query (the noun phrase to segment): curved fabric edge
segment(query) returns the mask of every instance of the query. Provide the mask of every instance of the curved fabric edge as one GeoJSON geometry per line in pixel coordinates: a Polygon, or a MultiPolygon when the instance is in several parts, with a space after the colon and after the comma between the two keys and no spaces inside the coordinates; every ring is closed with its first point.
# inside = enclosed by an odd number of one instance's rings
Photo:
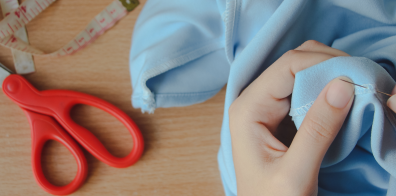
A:
{"type": "MultiPolygon", "coordinates": [[[[342,161],[345,160],[356,147],[361,138],[366,132],[366,130],[370,131],[371,138],[366,149],[371,149],[371,153],[378,165],[392,176],[396,176],[396,171],[393,166],[396,161],[396,145],[394,145],[396,136],[395,128],[392,124],[390,119],[392,114],[386,112],[390,109],[385,106],[387,97],[376,94],[376,88],[388,93],[392,92],[395,82],[389,74],[380,65],[369,59],[362,57],[336,57],[299,72],[296,74],[290,113],[297,128],[299,128],[308,110],[323,88],[332,80],[340,76],[347,76],[355,83],[364,85],[366,89],[359,87],[355,87],[355,99],[349,114],[340,131],[327,152],[322,163],[321,168],[327,168],[335,166],[342,161]],[[370,111],[372,115],[367,115],[365,110],[367,105],[372,105],[370,111]]],[[[390,187],[395,185],[392,181],[386,181],[389,186],[387,194],[392,195],[396,194],[390,187]]],[[[327,194],[322,191],[323,196],[327,194]]],[[[374,165],[371,167],[378,167],[374,165]]]]}
{"type": "MultiPolygon", "coordinates": [[[[310,102],[297,108],[291,108],[289,113],[289,117],[290,116],[294,119],[297,117],[301,116],[305,116],[308,111],[313,104],[315,102],[313,101],[310,102]]],[[[357,86],[355,86],[355,95],[368,94],[372,94],[376,93],[375,85],[373,84],[358,84],[361,86],[366,87],[364,88],[357,86]]]]}
{"type": "MultiPolygon", "coordinates": [[[[177,57],[169,60],[158,65],[149,66],[153,68],[144,71],[140,74],[141,76],[138,83],[134,89],[140,88],[139,91],[140,91],[138,95],[132,95],[132,105],[136,108],[141,107],[142,112],[146,112],[153,113],[159,104],[156,101],[156,95],[147,87],[146,82],[150,79],[163,73],[170,70],[183,65],[189,62],[199,58],[205,55],[220,49],[224,48],[223,41],[217,41],[203,46],[191,51],[187,51],[181,54],[177,57]]],[[[212,93],[208,92],[202,92],[203,98],[202,100],[193,100],[196,102],[190,102],[186,100],[183,103],[181,102],[180,106],[184,106],[190,104],[201,102],[211,97],[221,89],[214,89],[212,93]]],[[[167,96],[174,96],[177,94],[169,94],[167,96]]],[[[185,93],[186,96],[193,93],[185,93]]],[[[181,97],[181,94],[176,95],[181,97]]],[[[160,96],[164,96],[166,95],[157,95],[160,96]]],[[[167,107],[171,107],[169,104],[167,107]]]]}
{"type": "MultiPolygon", "coordinates": [[[[203,102],[209,99],[217,94],[222,88],[204,92],[181,93],[175,93],[157,94],[153,94],[153,98],[155,101],[155,108],[161,107],[165,108],[172,107],[179,107],[186,106],[203,102]],[[177,96],[177,102],[176,105],[174,100],[177,96]]],[[[134,107],[138,107],[144,105],[143,100],[141,95],[136,95],[132,96],[132,102],[134,107]]]]}

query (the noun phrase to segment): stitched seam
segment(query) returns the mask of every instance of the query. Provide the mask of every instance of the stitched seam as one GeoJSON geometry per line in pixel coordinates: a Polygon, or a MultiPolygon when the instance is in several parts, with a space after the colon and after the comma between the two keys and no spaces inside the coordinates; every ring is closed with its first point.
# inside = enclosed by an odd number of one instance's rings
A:
{"type": "MultiPolygon", "coordinates": [[[[292,108],[290,109],[289,116],[296,117],[306,115],[306,114],[312,105],[313,105],[314,101],[312,101],[307,104],[297,108],[292,108]]],[[[375,88],[373,84],[365,84],[361,85],[366,87],[367,88],[358,87],[360,86],[355,86],[355,95],[370,94],[375,94],[376,92],[375,88]]]]}
{"type": "Polygon", "coordinates": [[[294,117],[297,116],[301,116],[306,114],[312,105],[313,105],[314,101],[312,101],[307,104],[298,108],[294,108],[290,109],[289,115],[294,117]]]}
{"type": "Polygon", "coordinates": [[[156,105],[154,94],[151,92],[146,83],[149,79],[161,74],[171,69],[181,66],[186,63],[201,57],[212,52],[219,50],[223,47],[220,42],[216,42],[209,44],[187,53],[181,56],[171,59],[148,70],[141,76],[139,84],[141,85],[143,93],[141,97],[143,103],[142,108],[146,108],[151,113],[155,111],[156,105]]]}
{"type": "MultiPolygon", "coordinates": [[[[212,40],[209,41],[205,43],[195,44],[190,46],[186,48],[181,49],[174,52],[169,56],[176,56],[173,58],[169,59],[169,57],[163,57],[154,61],[150,62],[147,62],[148,65],[163,64],[174,60],[195,52],[202,49],[203,48],[212,46],[216,44],[216,43],[220,45],[224,41],[220,40],[215,40],[215,42],[212,40]]],[[[141,73],[144,69],[145,65],[144,67],[143,65],[139,71],[139,75],[141,75],[141,73]]],[[[131,61],[131,62],[135,60],[140,55],[136,55],[131,61]]],[[[133,89],[135,89],[138,84],[139,86],[139,82],[138,81],[134,87],[133,85],[133,89]]],[[[219,49],[222,47],[218,48],[219,49]]]]}
{"type": "MultiPolygon", "coordinates": [[[[175,68],[193,60],[203,56],[217,50],[222,49],[218,47],[216,47],[216,44],[209,44],[192,51],[189,52],[183,55],[169,60],[165,62],[160,65],[146,71],[142,77],[140,82],[144,83],[144,87],[147,88],[145,84],[146,81],[151,78],[161,74],[171,69],[175,68]],[[177,62],[177,61],[183,61],[178,63],[177,62]]],[[[156,61],[159,62],[161,61],[156,61]]]]}
{"type": "Polygon", "coordinates": [[[225,42],[227,60],[228,60],[230,64],[232,63],[233,59],[233,54],[232,56],[233,51],[233,47],[232,44],[234,35],[234,30],[236,5],[236,0],[228,0],[226,4],[226,23],[225,21],[226,26],[226,30],[225,34],[226,44],[225,42]],[[234,4],[232,5],[231,6],[231,1],[234,4]],[[233,11],[232,13],[230,12],[233,11]]]}
{"type": "MultiPolygon", "coordinates": [[[[181,96],[179,97],[186,96],[192,96],[203,95],[207,95],[215,93],[222,89],[223,88],[219,88],[214,90],[202,92],[185,93],[164,93],[154,94],[154,96],[159,97],[176,97],[181,96]]],[[[138,99],[142,97],[142,94],[140,94],[132,96],[133,99],[138,99]]]]}

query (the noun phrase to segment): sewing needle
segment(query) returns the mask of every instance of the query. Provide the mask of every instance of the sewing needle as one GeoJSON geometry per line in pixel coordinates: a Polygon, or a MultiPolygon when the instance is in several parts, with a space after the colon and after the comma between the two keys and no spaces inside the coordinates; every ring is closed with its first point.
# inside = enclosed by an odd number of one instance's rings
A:
{"type": "MultiPolygon", "coordinates": [[[[368,89],[367,88],[367,87],[357,84],[347,81],[343,79],[339,79],[341,80],[348,83],[355,85],[360,87],[368,89]]],[[[393,95],[391,95],[386,93],[376,90],[376,92],[386,95],[390,97],[393,95]]]]}

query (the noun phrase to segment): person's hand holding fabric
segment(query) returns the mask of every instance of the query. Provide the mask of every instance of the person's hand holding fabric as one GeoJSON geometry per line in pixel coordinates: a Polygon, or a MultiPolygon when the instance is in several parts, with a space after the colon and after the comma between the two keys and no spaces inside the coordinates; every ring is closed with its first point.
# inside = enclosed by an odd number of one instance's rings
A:
{"type": "Polygon", "coordinates": [[[396,86],[395,86],[391,93],[393,95],[388,99],[387,103],[388,107],[395,112],[396,112],[396,86]]]}
{"type": "MultiPolygon", "coordinates": [[[[308,112],[301,126],[290,145],[283,141],[287,134],[292,134],[280,124],[289,112],[290,106],[290,98],[294,83],[294,77],[297,72],[336,56],[350,56],[343,52],[314,41],[308,41],[296,49],[286,53],[267,69],[253,82],[249,85],[233,103],[229,110],[231,135],[232,139],[233,156],[237,181],[237,187],[238,195],[283,195],[287,196],[294,195],[316,195],[318,188],[318,174],[323,157],[340,129],[351,107],[354,96],[354,86],[338,79],[331,81],[322,91],[308,112]]],[[[351,80],[343,76],[345,80],[351,80]]]]}

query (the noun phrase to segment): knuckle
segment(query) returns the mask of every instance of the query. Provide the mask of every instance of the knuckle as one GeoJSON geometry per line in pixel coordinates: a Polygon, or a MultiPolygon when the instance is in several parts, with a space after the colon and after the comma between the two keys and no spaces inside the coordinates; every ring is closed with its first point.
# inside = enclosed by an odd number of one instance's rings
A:
{"type": "Polygon", "coordinates": [[[241,121],[239,120],[245,118],[246,114],[246,109],[242,109],[247,107],[245,105],[241,105],[243,104],[243,99],[242,101],[240,97],[238,97],[230,106],[228,110],[229,118],[230,122],[241,121]]]}
{"type": "Polygon", "coordinates": [[[297,50],[290,50],[288,51],[284,54],[285,57],[290,58],[294,57],[295,56],[299,53],[301,52],[297,50]]]}
{"type": "Polygon", "coordinates": [[[306,129],[307,134],[315,141],[318,142],[332,138],[334,134],[332,130],[331,132],[331,126],[328,125],[323,119],[319,118],[314,118],[309,121],[307,126],[306,129]]]}
{"type": "Polygon", "coordinates": [[[324,45],[322,43],[315,40],[307,40],[309,41],[305,41],[301,46],[300,45],[301,49],[309,50],[319,46],[320,46],[324,45]]]}

